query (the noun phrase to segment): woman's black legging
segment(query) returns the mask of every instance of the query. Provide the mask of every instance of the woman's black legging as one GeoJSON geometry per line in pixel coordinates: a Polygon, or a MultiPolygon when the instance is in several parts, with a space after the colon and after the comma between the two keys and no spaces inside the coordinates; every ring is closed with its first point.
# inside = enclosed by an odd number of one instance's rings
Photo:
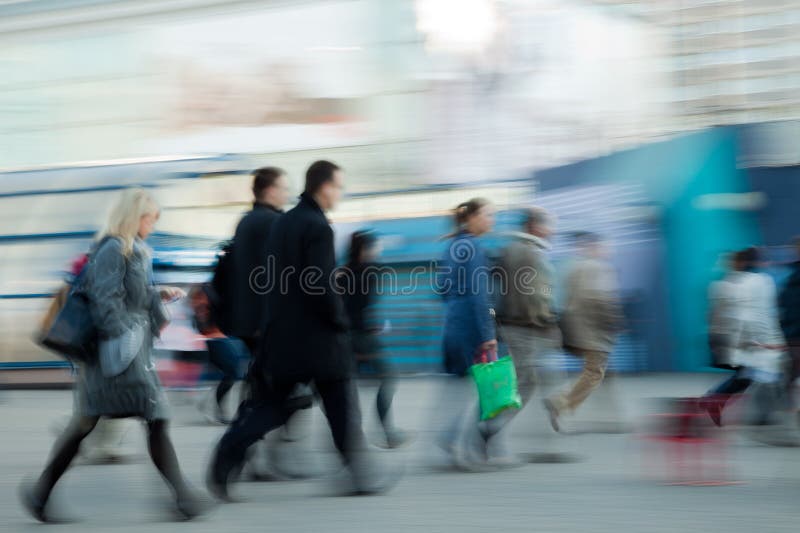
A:
{"type": "MultiPolygon", "coordinates": [[[[65,431],[55,444],[52,455],[37,484],[36,496],[42,504],[47,501],[55,485],[62,476],[78,453],[82,442],[93,430],[99,421],[99,417],[75,416],[65,431]]],[[[154,464],[171,488],[177,499],[182,499],[188,495],[187,487],[180,470],[175,451],[167,431],[168,424],[166,420],[147,421],[148,437],[148,450],[154,464]]]]}

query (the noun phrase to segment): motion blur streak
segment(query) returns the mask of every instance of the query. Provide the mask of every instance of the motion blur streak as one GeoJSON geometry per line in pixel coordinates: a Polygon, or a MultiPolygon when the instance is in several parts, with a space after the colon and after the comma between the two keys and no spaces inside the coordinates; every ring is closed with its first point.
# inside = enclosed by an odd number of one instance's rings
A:
{"type": "MultiPolygon", "coordinates": [[[[4,414],[0,519],[16,532],[27,528],[13,492],[24,474],[39,471],[55,430],[66,428],[75,374],[69,362],[34,342],[43,317],[74,263],[86,253],[120,191],[137,185],[153,193],[161,208],[156,232],[149,236],[155,284],[179,287],[197,297],[169,301],[170,323],[156,342],[157,368],[175,411],[171,432],[187,478],[200,486],[220,429],[199,424],[226,422],[247,392],[228,386],[246,373],[250,358],[240,346],[218,342],[198,325],[198,305],[213,307],[213,296],[202,292],[243,215],[253,207],[253,169],[273,166],[286,172],[290,210],[303,190],[305,171],[314,160],[333,160],[346,174],[342,202],[330,212],[337,264],[347,264],[355,231],[375,240],[369,260],[389,269],[398,290],[376,291],[364,335],[383,365],[357,360],[364,413],[379,409],[384,432],[366,424],[368,439],[392,449],[412,474],[380,504],[308,500],[300,484],[266,484],[238,489],[259,505],[225,508],[197,528],[276,526],[282,531],[348,530],[360,520],[388,530],[605,530],[774,531],[796,529],[797,458],[788,456],[799,443],[796,379],[800,374],[800,230],[800,0],[0,0],[0,386],[0,409],[4,414]],[[498,356],[512,355],[526,395],[520,416],[462,431],[466,443],[442,442],[439,415],[457,426],[473,402],[474,385],[443,377],[453,303],[437,292],[434,265],[447,261],[448,237],[469,233],[493,277],[516,241],[533,242],[534,282],[552,284],[552,309],[528,302],[525,323],[497,326],[498,356]],[[565,349],[543,330],[566,337],[571,291],[611,293],[620,313],[608,351],[565,349]],[[597,240],[604,273],[600,290],[574,278],[585,257],[586,236],[597,240]],[[491,230],[474,232],[454,219],[454,208],[476,198],[491,230]],[[458,468],[490,474],[455,478],[430,471],[442,446],[458,468]],[[662,484],[747,486],[690,493],[665,490],[662,484]],[[534,205],[547,214],[546,231],[526,223],[534,205]],[[505,471],[521,462],[565,463],[505,471]],[[207,391],[222,379],[224,402],[207,391]],[[511,353],[513,343],[530,349],[530,358],[511,353]]],[[[338,464],[319,410],[301,410],[257,449],[242,479],[332,477],[338,464]]],[[[143,523],[139,504],[152,490],[139,465],[125,464],[101,474],[77,469],[57,491],[100,532],[143,523]]],[[[130,421],[101,421],[78,461],[135,463],[146,451],[130,421]]],[[[503,314],[497,291],[486,290],[492,314],[456,331],[465,339],[503,314]]],[[[611,323],[594,294],[582,308],[611,323]]],[[[313,401],[313,391],[300,388],[286,401],[313,401]]],[[[481,338],[479,357],[495,348],[481,338]]],[[[147,524],[154,530],[171,530],[172,524],[147,524]]]]}

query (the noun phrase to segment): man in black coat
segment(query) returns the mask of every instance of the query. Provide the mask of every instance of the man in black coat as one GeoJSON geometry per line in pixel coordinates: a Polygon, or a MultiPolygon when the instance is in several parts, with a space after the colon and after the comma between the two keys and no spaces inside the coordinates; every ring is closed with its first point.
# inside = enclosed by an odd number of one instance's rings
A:
{"type": "MultiPolygon", "coordinates": [[[[286,204],[288,187],[285,172],[277,167],[264,167],[254,171],[252,187],[254,198],[253,208],[243,216],[238,224],[231,244],[227,251],[228,257],[221,258],[211,284],[212,290],[208,301],[214,301],[212,323],[228,336],[238,337],[246,346],[250,356],[254,356],[263,332],[266,307],[266,295],[260,293],[252,288],[250,279],[253,272],[267,267],[268,241],[272,225],[283,212],[281,208],[286,204]]],[[[224,374],[216,390],[214,411],[207,414],[209,419],[226,425],[229,421],[224,412],[224,399],[239,376],[239,356],[243,350],[239,341],[227,338],[215,338],[208,341],[209,361],[224,374]]]]}
{"type": "Polygon", "coordinates": [[[282,207],[287,203],[288,189],[287,179],[283,170],[275,167],[265,167],[254,171],[252,188],[255,199],[252,210],[243,216],[236,229],[231,249],[230,296],[225,332],[243,340],[254,356],[265,321],[266,295],[254,289],[251,284],[251,276],[258,268],[267,268],[268,241],[273,223],[283,214],[282,207]]]}
{"type": "Polygon", "coordinates": [[[259,291],[267,295],[267,320],[262,348],[251,368],[252,398],[241,405],[234,421],[219,443],[212,458],[207,480],[210,491],[222,500],[228,499],[227,485],[243,462],[248,448],[270,431],[284,424],[293,411],[292,394],[298,385],[313,382],[322,401],[335,444],[351,473],[355,493],[379,492],[388,486],[379,482],[366,463],[366,442],[363,434],[357,392],[351,379],[352,363],[347,334],[348,324],[341,297],[334,289],[335,258],[333,232],[323,211],[333,208],[340,199],[343,183],[342,169],[327,161],[317,161],[307,170],[305,190],[298,204],[274,223],[269,242],[270,267],[254,278],[259,291]]]}

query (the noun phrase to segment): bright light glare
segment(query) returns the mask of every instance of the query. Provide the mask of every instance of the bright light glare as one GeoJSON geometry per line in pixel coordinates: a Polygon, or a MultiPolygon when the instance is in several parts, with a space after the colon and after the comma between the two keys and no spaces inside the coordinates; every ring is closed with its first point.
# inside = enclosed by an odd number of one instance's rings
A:
{"type": "Polygon", "coordinates": [[[482,51],[492,40],[498,28],[498,18],[493,0],[416,0],[417,29],[426,36],[426,43],[429,49],[463,53],[473,53],[482,51]]]}

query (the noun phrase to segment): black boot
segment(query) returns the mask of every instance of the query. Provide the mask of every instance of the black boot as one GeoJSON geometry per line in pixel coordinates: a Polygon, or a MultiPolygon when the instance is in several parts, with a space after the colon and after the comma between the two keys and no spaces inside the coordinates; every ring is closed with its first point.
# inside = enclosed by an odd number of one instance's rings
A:
{"type": "Polygon", "coordinates": [[[38,521],[44,523],[50,522],[47,515],[46,510],[47,501],[42,499],[37,495],[36,484],[31,482],[23,482],[20,486],[19,491],[19,495],[22,505],[30,515],[38,521]]]}

